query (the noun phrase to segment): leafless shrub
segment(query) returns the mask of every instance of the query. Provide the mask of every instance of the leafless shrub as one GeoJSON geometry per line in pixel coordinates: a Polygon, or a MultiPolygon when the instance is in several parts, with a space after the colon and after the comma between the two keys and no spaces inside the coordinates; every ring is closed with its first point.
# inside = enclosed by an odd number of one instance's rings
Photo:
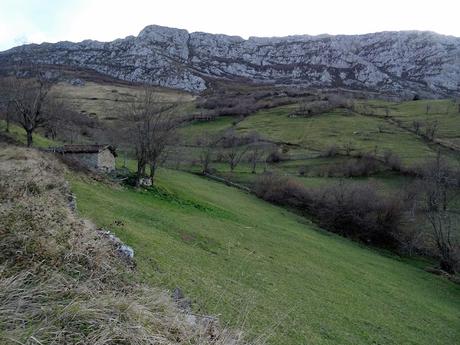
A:
{"type": "Polygon", "coordinates": [[[265,161],[267,154],[272,146],[270,143],[263,142],[257,132],[253,132],[248,135],[251,139],[248,150],[248,160],[250,164],[251,169],[251,173],[255,174],[257,167],[258,163],[265,161]]]}
{"type": "Polygon", "coordinates": [[[398,196],[384,196],[377,192],[376,187],[371,184],[363,185],[346,184],[342,182],[331,187],[312,189],[308,189],[289,178],[272,174],[265,174],[259,179],[254,188],[255,194],[268,201],[296,208],[308,213],[317,218],[320,224],[331,231],[371,244],[394,248],[399,247],[399,237],[400,227],[404,214],[402,202],[398,196]]]}
{"type": "Polygon", "coordinates": [[[305,176],[308,170],[309,169],[305,166],[301,166],[303,167],[300,167],[298,172],[300,176],[305,176]]]}
{"type": "Polygon", "coordinates": [[[366,154],[356,158],[348,159],[345,161],[329,164],[322,169],[322,175],[326,176],[337,177],[358,177],[369,176],[378,172],[382,170],[380,162],[376,159],[374,155],[370,154],[366,154]]]}
{"type": "Polygon", "coordinates": [[[226,131],[223,136],[221,140],[222,144],[225,149],[223,152],[223,155],[229,165],[230,171],[233,172],[236,167],[242,160],[248,150],[248,146],[247,143],[250,139],[247,137],[241,137],[237,135],[233,129],[226,131]]]}
{"type": "Polygon", "coordinates": [[[402,167],[402,163],[400,157],[396,154],[390,150],[386,150],[383,155],[384,164],[394,171],[401,171],[402,167]]]}
{"type": "Polygon", "coordinates": [[[223,139],[216,135],[206,132],[204,132],[201,136],[196,139],[196,144],[199,148],[199,157],[201,168],[202,173],[209,173],[210,167],[213,157],[214,149],[215,151],[217,144],[223,139]]]}
{"type": "Polygon", "coordinates": [[[287,177],[272,173],[265,173],[258,178],[253,190],[257,196],[267,201],[283,205],[294,205],[300,207],[304,201],[308,200],[307,192],[302,185],[287,177]]]}
{"type": "Polygon", "coordinates": [[[268,154],[266,160],[267,163],[278,163],[283,161],[286,159],[284,155],[282,154],[278,148],[272,148],[272,149],[268,154]]]}
{"type": "Polygon", "coordinates": [[[350,141],[348,141],[348,142],[344,144],[344,150],[346,155],[349,156],[351,155],[352,151],[356,150],[355,149],[355,148],[352,142],[350,141]]]}
{"type": "Polygon", "coordinates": [[[417,135],[420,135],[421,124],[420,121],[414,120],[412,123],[412,127],[414,131],[417,135]]]}
{"type": "Polygon", "coordinates": [[[430,141],[434,141],[435,137],[436,138],[438,127],[438,122],[436,119],[435,121],[427,122],[425,126],[425,138],[430,141]]]}
{"type": "Polygon", "coordinates": [[[339,150],[337,146],[335,145],[331,145],[326,148],[327,149],[323,152],[323,156],[326,157],[335,157],[339,154],[339,150]]]}

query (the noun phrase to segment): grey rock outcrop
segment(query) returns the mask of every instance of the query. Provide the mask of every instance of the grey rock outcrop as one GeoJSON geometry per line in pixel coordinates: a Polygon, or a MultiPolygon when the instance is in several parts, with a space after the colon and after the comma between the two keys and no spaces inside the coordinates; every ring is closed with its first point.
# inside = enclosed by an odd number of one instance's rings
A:
{"type": "Polygon", "coordinates": [[[264,38],[252,37],[247,40],[238,37],[197,32],[191,34],[184,30],[151,25],[142,30],[137,37],[131,36],[110,42],[85,41],[78,43],[65,42],[24,45],[0,53],[0,64],[35,63],[39,64],[66,65],[91,69],[122,80],[140,82],[197,92],[206,90],[208,78],[215,78],[287,85],[300,85],[310,87],[339,87],[393,93],[410,92],[428,96],[460,95],[460,38],[440,35],[432,32],[405,31],[401,32],[385,32],[362,35],[314,36],[291,36],[279,38],[264,38]]]}

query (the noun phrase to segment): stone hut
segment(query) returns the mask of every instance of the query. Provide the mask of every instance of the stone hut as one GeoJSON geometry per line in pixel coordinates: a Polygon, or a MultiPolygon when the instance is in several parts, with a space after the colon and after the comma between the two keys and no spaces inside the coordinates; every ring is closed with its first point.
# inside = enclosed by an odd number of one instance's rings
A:
{"type": "Polygon", "coordinates": [[[50,149],[54,152],[62,154],[67,158],[77,161],[83,165],[90,169],[106,172],[112,172],[115,168],[115,161],[116,153],[115,148],[109,145],[65,145],[63,146],[50,149]]]}

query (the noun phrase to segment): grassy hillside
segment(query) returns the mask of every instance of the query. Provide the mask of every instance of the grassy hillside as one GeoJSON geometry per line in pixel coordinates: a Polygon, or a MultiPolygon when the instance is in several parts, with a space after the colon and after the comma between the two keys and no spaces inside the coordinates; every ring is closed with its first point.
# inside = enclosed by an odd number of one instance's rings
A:
{"type": "MultiPolygon", "coordinates": [[[[423,269],[428,263],[409,261],[384,252],[379,252],[322,231],[313,224],[281,208],[273,206],[242,192],[185,172],[161,169],[156,188],[149,191],[141,191],[104,184],[72,174],[72,189],[77,194],[79,211],[99,225],[113,231],[135,249],[137,262],[142,281],[172,289],[178,285],[193,302],[194,311],[221,315],[223,321],[245,329],[255,338],[277,344],[453,344],[460,336],[460,287],[442,278],[426,273],[423,269]]],[[[244,118],[233,116],[221,117],[214,121],[192,123],[180,129],[184,146],[175,148],[180,154],[180,168],[197,172],[198,150],[193,145],[205,131],[215,133],[231,128],[240,134],[256,131],[266,140],[276,144],[287,160],[269,165],[268,169],[295,176],[307,187],[324,186],[341,179],[314,174],[320,167],[345,162],[351,158],[343,155],[345,147],[351,147],[351,153],[372,152],[380,156],[388,149],[398,154],[405,165],[412,165],[434,156],[439,146],[428,142],[412,131],[413,121],[420,121],[423,126],[435,119],[439,124],[438,139],[455,145],[460,137],[460,122],[455,120],[460,116],[452,101],[431,101],[428,113],[426,101],[396,103],[365,101],[366,112],[358,113],[339,109],[311,117],[290,116],[297,105],[292,105],[263,110],[244,118]],[[335,145],[342,155],[325,158],[321,153],[335,145]],[[309,173],[300,176],[299,170],[306,167],[309,173]]],[[[75,109],[114,125],[126,98],[133,98],[138,91],[135,87],[87,82],[83,88],[60,83],[54,91],[71,103],[75,109]]],[[[377,182],[381,191],[402,189],[408,178],[387,170],[368,177],[347,178],[352,183],[377,182]]],[[[228,165],[222,162],[212,162],[217,173],[241,183],[252,183],[257,176],[250,173],[249,165],[243,162],[230,175],[228,165]]],[[[159,100],[168,102],[181,96],[173,91],[159,90],[159,100]]],[[[194,107],[193,97],[188,94],[183,105],[184,114],[194,107]]],[[[51,143],[37,134],[35,146],[47,146],[51,143]]],[[[22,129],[12,127],[13,135],[23,141],[22,129]]],[[[452,162],[458,161],[458,154],[444,148],[452,162]]]]}
{"type": "Polygon", "coordinates": [[[421,137],[410,131],[413,121],[420,121],[422,133],[427,122],[438,120],[437,139],[457,143],[460,139],[460,114],[456,105],[447,99],[436,101],[414,101],[399,103],[394,103],[378,101],[368,101],[359,103],[357,108],[365,108],[373,114],[364,115],[346,110],[338,110],[310,117],[290,116],[296,106],[291,105],[260,111],[234,124],[235,118],[227,118],[207,123],[197,123],[183,130],[186,139],[198,135],[203,130],[213,132],[233,127],[240,133],[255,131],[259,132],[263,138],[276,142],[290,144],[289,153],[292,158],[307,157],[313,153],[321,153],[333,145],[343,151],[345,146],[351,147],[351,153],[366,152],[376,152],[382,155],[385,151],[390,150],[399,155],[404,163],[411,164],[435,155],[436,147],[426,142],[421,137]],[[398,120],[399,124],[383,118],[388,107],[389,119],[398,120]],[[430,113],[426,113],[427,104],[430,108],[430,113]]]}
{"type": "Polygon", "coordinates": [[[438,121],[438,126],[437,137],[441,139],[450,139],[457,143],[460,138],[460,132],[459,123],[460,115],[458,103],[451,100],[419,100],[415,101],[396,103],[377,101],[369,101],[365,102],[374,114],[376,116],[388,115],[391,118],[399,120],[402,126],[409,129],[413,129],[413,122],[416,121],[420,122],[422,133],[426,124],[433,121],[438,121]]]}
{"type": "MultiPolygon", "coordinates": [[[[86,82],[81,86],[74,86],[67,82],[60,82],[53,87],[53,95],[69,104],[74,109],[87,115],[92,116],[109,123],[120,118],[124,113],[129,103],[137,96],[142,93],[142,87],[133,85],[132,86],[91,82],[86,82]]],[[[174,102],[180,102],[184,104],[180,110],[186,112],[194,108],[193,104],[194,96],[185,92],[161,88],[157,87],[155,95],[158,102],[163,102],[167,103],[174,102]]]]}
{"type": "Polygon", "coordinates": [[[222,315],[223,320],[243,327],[255,337],[268,335],[270,344],[454,344],[460,336],[460,286],[423,271],[423,263],[404,262],[396,257],[375,251],[322,231],[309,222],[281,208],[273,206],[235,189],[186,173],[161,169],[156,190],[141,192],[126,188],[113,187],[80,177],[72,177],[72,190],[77,194],[79,213],[94,220],[99,226],[109,228],[135,249],[138,268],[144,280],[172,288],[178,286],[194,301],[194,309],[222,315]]]}
{"type": "Polygon", "coordinates": [[[0,143],[0,344],[115,344],[136,345],[143,344],[188,345],[192,344],[225,345],[243,344],[241,333],[222,328],[217,322],[198,316],[193,316],[187,311],[180,308],[169,292],[152,285],[139,283],[138,273],[132,269],[132,260],[120,255],[116,245],[108,236],[98,232],[93,224],[79,218],[69,207],[69,184],[64,180],[65,167],[50,155],[46,155],[36,150],[4,145],[0,143]]]}

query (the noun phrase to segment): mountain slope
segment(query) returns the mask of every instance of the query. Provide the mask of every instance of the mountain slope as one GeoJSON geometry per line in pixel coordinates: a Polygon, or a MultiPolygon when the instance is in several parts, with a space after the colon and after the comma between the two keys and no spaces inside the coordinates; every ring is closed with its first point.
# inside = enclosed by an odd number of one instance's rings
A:
{"type": "Polygon", "coordinates": [[[385,32],[352,36],[291,36],[280,38],[260,38],[252,37],[246,40],[239,37],[196,32],[190,34],[185,30],[169,28],[152,25],[142,30],[137,37],[131,36],[110,42],[84,41],[79,43],[61,42],[55,44],[27,45],[14,48],[0,54],[0,65],[31,63],[77,66],[91,69],[123,80],[141,82],[198,92],[206,89],[209,78],[219,78],[288,85],[294,84],[312,87],[340,87],[397,93],[418,93],[424,96],[437,96],[460,93],[460,38],[444,36],[429,32],[385,32]]]}
{"type": "Polygon", "coordinates": [[[308,221],[281,208],[269,204],[243,192],[184,172],[160,169],[156,189],[142,192],[126,188],[114,188],[92,181],[77,179],[70,181],[77,196],[79,212],[95,221],[101,226],[111,229],[136,251],[138,267],[145,280],[173,287],[180,286],[193,301],[193,309],[222,314],[222,320],[244,325],[244,329],[255,337],[269,335],[268,344],[382,344],[443,344],[454,344],[460,335],[460,287],[394,256],[386,256],[347,240],[321,231],[308,221]]]}

